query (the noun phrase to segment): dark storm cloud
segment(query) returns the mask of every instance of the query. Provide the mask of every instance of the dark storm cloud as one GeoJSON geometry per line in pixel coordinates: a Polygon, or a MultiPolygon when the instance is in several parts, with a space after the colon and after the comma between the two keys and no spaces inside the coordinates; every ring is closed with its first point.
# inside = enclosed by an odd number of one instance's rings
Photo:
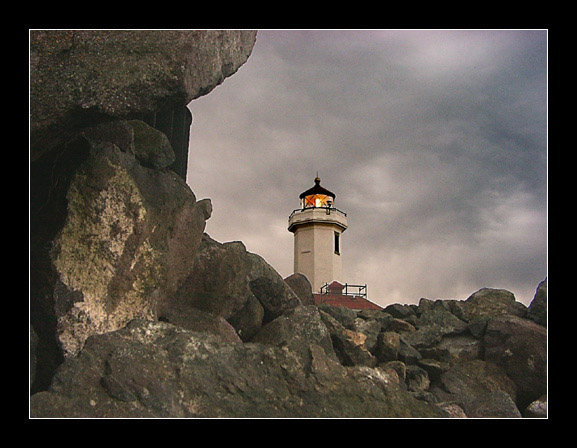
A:
{"type": "Polygon", "coordinates": [[[310,186],[318,169],[323,185],[337,193],[336,206],[348,212],[350,226],[344,236],[344,281],[368,283],[370,298],[380,303],[417,301],[419,297],[463,297],[484,286],[510,288],[523,302],[529,302],[537,284],[546,274],[546,32],[542,31],[260,31],[252,56],[239,71],[208,95],[189,104],[195,118],[191,133],[189,183],[197,196],[213,198],[214,212],[206,231],[219,240],[241,239],[249,249],[265,257],[284,277],[292,272],[292,236],[286,229],[288,215],[298,204],[298,194],[310,186]]]}

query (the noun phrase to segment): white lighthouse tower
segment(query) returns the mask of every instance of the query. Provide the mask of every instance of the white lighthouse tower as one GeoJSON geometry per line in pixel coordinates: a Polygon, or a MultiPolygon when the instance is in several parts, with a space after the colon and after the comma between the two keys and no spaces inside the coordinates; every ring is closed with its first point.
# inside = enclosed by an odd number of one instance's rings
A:
{"type": "Polygon", "coordinates": [[[294,272],[306,275],[310,282],[314,293],[319,293],[323,285],[336,281],[342,281],[342,242],[341,235],[348,227],[346,214],[334,207],[336,195],[320,185],[320,179],[318,175],[314,180],[315,185],[311,188],[300,194],[300,209],[294,210],[290,216],[288,230],[294,234],[294,272]]]}

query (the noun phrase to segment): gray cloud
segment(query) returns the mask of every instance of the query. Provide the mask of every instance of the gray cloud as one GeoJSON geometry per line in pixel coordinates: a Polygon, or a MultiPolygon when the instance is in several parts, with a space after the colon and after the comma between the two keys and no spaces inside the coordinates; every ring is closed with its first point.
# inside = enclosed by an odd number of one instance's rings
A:
{"type": "Polygon", "coordinates": [[[416,303],[420,297],[463,298],[483,286],[511,289],[519,300],[529,304],[538,283],[546,276],[547,230],[547,110],[546,31],[361,31],[260,31],[249,62],[212,92],[188,105],[194,116],[191,134],[188,183],[198,197],[211,197],[215,209],[206,231],[219,241],[242,240],[249,250],[260,254],[284,276],[292,273],[292,235],[286,230],[288,216],[298,205],[298,195],[311,185],[318,169],[323,185],[337,193],[336,206],[348,212],[350,226],[343,238],[343,265],[346,281],[367,283],[370,299],[382,304],[397,302],[416,303]]]}

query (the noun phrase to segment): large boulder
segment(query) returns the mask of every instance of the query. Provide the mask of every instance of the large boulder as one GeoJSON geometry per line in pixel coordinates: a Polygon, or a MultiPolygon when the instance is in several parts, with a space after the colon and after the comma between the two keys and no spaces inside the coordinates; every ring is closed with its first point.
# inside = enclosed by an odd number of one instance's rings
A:
{"type": "Polygon", "coordinates": [[[247,251],[243,243],[239,242],[220,243],[204,234],[198,251],[193,259],[195,268],[181,285],[172,299],[166,306],[171,307],[194,307],[224,318],[232,324],[243,341],[249,341],[262,326],[280,316],[287,310],[301,305],[300,300],[274,268],[273,268],[260,256],[247,251]]]}
{"type": "Polygon", "coordinates": [[[527,405],[547,392],[547,332],[546,328],[531,321],[514,316],[503,316],[491,319],[488,323],[484,338],[485,360],[501,366],[511,379],[515,382],[519,394],[518,401],[520,409],[524,409],[527,405]]]}
{"type": "Polygon", "coordinates": [[[507,375],[504,369],[493,363],[481,360],[474,360],[467,362],[457,364],[442,374],[440,379],[444,389],[449,393],[462,397],[472,396],[487,392],[498,390],[505,392],[515,400],[517,396],[517,389],[515,384],[507,375]]]}
{"type": "Polygon", "coordinates": [[[33,213],[31,304],[32,321],[39,337],[39,369],[46,367],[45,353],[52,351],[49,357],[54,361],[59,350],[66,357],[76,356],[90,335],[117,330],[134,318],[155,319],[158,306],[174,294],[180,284],[192,270],[193,260],[211,210],[210,200],[198,201],[186,183],[173,172],[148,168],[141,165],[132,152],[134,145],[125,125],[115,124],[112,130],[105,126],[86,137],[79,137],[69,155],[82,154],[80,158],[70,157],[66,150],[55,155],[52,163],[35,165],[33,172],[49,184],[35,183],[32,190],[31,209],[33,213]],[[50,171],[60,174],[51,187],[50,171]]]}
{"type": "Polygon", "coordinates": [[[515,404],[517,395],[517,389],[515,384],[501,367],[489,362],[481,360],[474,360],[468,362],[456,364],[448,370],[441,374],[440,381],[442,388],[433,388],[432,391],[440,401],[456,403],[463,409],[468,417],[517,417],[521,416],[515,404]]]}
{"type": "Polygon", "coordinates": [[[301,301],[303,305],[314,305],[315,302],[312,290],[312,286],[308,278],[304,274],[300,273],[295,273],[283,279],[289,286],[297,295],[301,301]]]}
{"type": "Polygon", "coordinates": [[[303,358],[306,357],[309,350],[310,344],[315,344],[323,348],[328,357],[337,361],[329,332],[323,321],[319,312],[316,306],[307,305],[309,306],[301,306],[288,310],[279,317],[262,327],[258,333],[251,340],[251,342],[271,344],[276,345],[280,347],[285,346],[294,351],[300,354],[303,358]]]}
{"type": "Polygon", "coordinates": [[[289,418],[300,417],[323,418],[364,418],[375,417],[410,418],[446,417],[447,413],[438,407],[416,399],[407,392],[390,385],[390,379],[378,370],[363,366],[346,368],[331,360],[318,345],[312,344],[306,361],[290,349],[267,344],[222,342],[211,335],[189,331],[163,322],[134,321],[119,331],[91,337],[77,358],[67,360],[59,369],[49,390],[31,396],[31,417],[106,417],[131,418],[135,417],[264,418],[289,418]]]}
{"type": "Polygon", "coordinates": [[[87,126],[136,114],[154,112],[168,106],[184,106],[192,100],[209,92],[238,70],[248,59],[256,39],[256,31],[240,30],[140,30],[136,31],[118,30],[33,30],[30,34],[30,88],[31,146],[33,159],[58,144],[66,142],[87,126]]]}
{"type": "Polygon", "coordinates": [[[451,301],[453,315],[466,322],[472,322],[478,319],[487,319],[493,317],[505,315],[512,315],[520,317],[525,317],[527,313],[527,307],[520,302],[517,302],[513,293],[504,289],[482,288],[471,295],[464,301],[451,301]]]}

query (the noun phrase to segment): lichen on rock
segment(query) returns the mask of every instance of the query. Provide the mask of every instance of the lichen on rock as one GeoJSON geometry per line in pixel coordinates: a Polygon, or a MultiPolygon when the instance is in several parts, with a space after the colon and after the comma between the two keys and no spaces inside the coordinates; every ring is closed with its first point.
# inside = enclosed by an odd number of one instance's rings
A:
{"type": "Polygon", "coordinates": [[[189,188],[172,173],[150,170],[140,165],[132,154],[122,152],[115,145],[98,143],[93,149],[89,158],[72,179],[68,193],[68,212],[66,220],[54,243],[51,256],[59,286],[56,298],[58,305],[58,337],[66,356],[76,355],[89,335],[117,330],[134,318],[153,319],[156,315],[157,306],[174,292],[181,276],[187,275],[192,266],[192,260],[187,261],[183,250],[192,250],[199,244],[207,214],[206,200],[197,206],[196,198],[189,188]]]}

